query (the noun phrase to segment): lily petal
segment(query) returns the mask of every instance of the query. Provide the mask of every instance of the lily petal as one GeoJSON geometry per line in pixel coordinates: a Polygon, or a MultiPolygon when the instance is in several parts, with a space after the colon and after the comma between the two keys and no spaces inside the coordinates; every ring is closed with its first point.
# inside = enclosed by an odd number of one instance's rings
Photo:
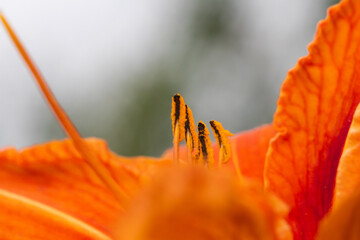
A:
{"type": "MultiPolygon", "coordinates": [[[[107,234],[111,232],[114,223],[123,212],[123,206],[120,206],[116,199],[103,183],[99,180],[97,176],[77,151],[71,140],[66,140],[62,141],[56,141],[26,149],[20,152],[11,148],[0,152],[0,189],[25,198],[30,199],[39,203],[50,207],[80,220],[107,234]]],[[[153,159],[141,157],[131,159],[123,158],[117,156],[109,151],[105,142],[97,139],[88,139],[87,142],[96,155],[105,165],[109,170],[114,178],[129,195],[133,194],[141,187],[148,182],[154,172],[159,167],[170,165],[171,161],[153,161],[153,159]]]]}
{"type": "Polygon", "coordinates": [[[296,239],[313,239],[319,220],[330,210],[334,189],[336,172],[338,164],[354,112],[360,98],[360,0],[344,0],[339,4],[329,9],[327,18],[319,23],[318,29],[313,42],[309,47],[309,56],[300,59],[296,66],[289,72],[281,89],[278,105],[274,119],[274,127],[279,132],[270,145],[265,168],[266,185],[269,190],[274,192],[290,205],[292,209],[289,216],[296,239]]]}
{"type": "Polygon", "coordinates": [[[329,240],[327,239],[336,240],[356,240],[360,239],[360,202],[360,193],[359,188],[347,198],[347,199],[340,203],[338,207],[336,208],[321,222],[318,235],[316,239],[319,240],[329,240]]]}
{"type": "Polygon", "coordinates": [[[144,189],[134,201],[131,207],[119,224],[118,233],[118,239],[127,240],[155,239],[159,240],[166,239],[194,239],[198,240],[205,239],[258,239],[267,240],[284,239],[291,240],[292,236],[290,229],[282,220],[288,209],[284,203],[272,195],[264,192],[262,186],[243,181],[239,182],[237,178],[221,171],[211,172],[204,168],[196,168],[192,166],[172,168],[158,176],[148,188],[144,189]]]}
{"type": "MultiPolygon", "coordinates": [[[[267,151],[268,151],[270,140],[275,136],[276,132],[272,124],[268,124],[253,129],[248,131],[243,132],[232,137],[230,144],[235,147],[232,150],[234,156],[235,154],[235,159],[238,159],[241,174],[248,178],[258,180],[259,184],[263,184],[264,180],[264,165],[267,151]]],[[[225,166],[228,165],[234,168],[234,158],[233,156],[225,166]]],[[[218,146],[214,147],[214,155],[218,156],[219,149],[218,146]]]]}
{"type": "Polygon", "coordinates": [[[336,183],[334,199],[334,205],[337,205],[357,190],[360,184],[360,163],[359,159],[360,153],[360,104],[356,110],[350,128],[349,133],[346,140],[343,153],[340,160],[337,174],[336,179],[336,183]]]}
{"type": "Polygon", "coordinates": [[[64,213],[47,206],[26,198],[0,189],[0,207],[2,211],[0,215],[0,227],[5,230],[0,232],[0,239],[11,239],[15,240],[19,239],[39,239],[68,240],[88,239],[111,240],[111,238],[89,225],[64,213]]]}

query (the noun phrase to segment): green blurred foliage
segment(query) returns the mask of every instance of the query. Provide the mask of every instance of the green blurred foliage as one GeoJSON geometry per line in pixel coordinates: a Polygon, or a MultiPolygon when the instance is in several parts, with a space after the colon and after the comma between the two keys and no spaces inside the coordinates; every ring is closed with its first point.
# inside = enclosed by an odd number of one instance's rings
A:
{"type": "Polygon", "coordinates": [[[329,2],[328,6],[330,6],[340,2],[340,0],[329,0],[329,2]]]}
{"type": "Polygon", "coordinates": [[[193,10],[192,15],[192,19],[190,23],[189,32],[190,36],[192,36],[196,39],[201,41],[205,44],[210,44],[216,42],[227,41],[232,33],[232,31],[229,27],[229,23],[231,20],[231,5],[232,7],[231,1],[225,0],[221,1],[217,0],[198,0],[193,10]]]}
{"type": "Polygon", "coordinates": [[[172,140],[172,129],[170,117],[171,103],[171,96],[179,90],[178,86],[181,80],[176,78],[181,76],[175,75],[166,65],[148,70],[151,72],[144,72],[137,78],[135,83],[127,85],[118,100],[118,109],[124,109],[119,112],[114,112],[113,119],[116,119],[116,126],[112,135],[110,138],[111,148],[117,152],[127,156],[142,155],[160,155],[166,147],[170,147],[172,140]]]}

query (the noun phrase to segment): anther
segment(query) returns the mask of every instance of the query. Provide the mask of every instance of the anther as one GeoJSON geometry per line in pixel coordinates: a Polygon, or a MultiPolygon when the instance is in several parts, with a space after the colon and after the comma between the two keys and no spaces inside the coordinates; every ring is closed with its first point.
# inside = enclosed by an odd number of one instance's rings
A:
{"type": "Polygon", "coordinates": [[[234,135],[227,130],[226,130],[222,127],[221,123],[214,120],[213,120],[209,122],[211,123],[210,124],[219,147],[219,166],[220,168],[222,164],[227,162],[231,157],[231,148],[229,140],[229,136],[233,136],[234,135]]]}
{"type": "Polygon", "coordinates": [[[212,168],[214,161],[213,150],[211,146],[211,141],[209,136],[209,132],[205,124],[201,121],[198,124],[198,151],[199,159],[201,163],[210,168],[212,168]]]}
{"type": "Polygon", "coordinates": [[[195,161],[194,150],[195,150],[197,146],[197,142],[195,126],[192,112],[188,105],[185,105],[186,118],[185,125],[185,139],[187,148],[188,160],[189,161],[193,162],[195,161]]]}
{"type": "Polygon", "coordinates": [[[173,140],[173,151],[174,153],[173,158],[176,163],[179,163],[179,144],[185,137],[185,120],[186,122],[185,104],[184,100],[181,96],[180,94],[175,94],[172,99],[172,111],[171,116],[172,120],[173,132],[174,139],[173,140]]]}

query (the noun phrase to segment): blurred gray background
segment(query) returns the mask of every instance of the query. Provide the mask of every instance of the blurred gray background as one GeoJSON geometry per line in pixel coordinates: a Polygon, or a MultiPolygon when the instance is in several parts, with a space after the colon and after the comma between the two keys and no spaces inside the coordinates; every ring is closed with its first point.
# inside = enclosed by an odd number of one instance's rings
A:
{"type": "MultiPolygon", "coordinates": [[[[126,0],[121,1],[79,0],[44,1],[0,0],[0,9],[13,26],[48,81],[56,96],[84,136],[94,136],[106,139],[111,149],[122,155],[147,155],[158,156],[173,143],[170,116],[172,94],[179,92],[193,111],[195,120],[208,122],[213,119],[220,121],[224,127],[235,133],[272,121],[280,86],[288,70],[294,66],[298,58],[307,54],[307,45],[312,40],[317,22],[325,17],[327,7],[337,2],[333,0],[165,0],[142,1],[126,0]]],[[[51,140],[65,137],[44,102],[29,73],[2,27],[0,27],[0,147],[14,146],[20,148],[51,140]]]]}

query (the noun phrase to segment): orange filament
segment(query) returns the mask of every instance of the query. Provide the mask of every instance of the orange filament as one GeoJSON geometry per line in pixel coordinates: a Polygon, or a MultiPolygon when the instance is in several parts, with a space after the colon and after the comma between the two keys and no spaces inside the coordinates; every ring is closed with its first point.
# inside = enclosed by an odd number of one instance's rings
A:
{"type": "Polygon", "coordinates": [[[219,166],[220,168],[222,164],[227,162],[231,157],[231,148],[229,140],[229,136],[233,136],[234,135],[227,130],[226,130],[222,127],[221,123],[214,120],[213,120],[209,122],[211,123],[210,124],[219,147],[219,166]]]}
{"type": "Polygon", "coordinates": [[[176,124],[175,129],[173,144],[173,158],[174,162],[178,164],[179,162],[179,136],[180,128],[178,124],[177,126],[176,124]]]}
{"type": "Polygon", "coordinates": [[[205,124],[201,121],[198,124],[198,154],[200,163],[203,164],[211,169],[214,163],[213,148],[212,150],[211,141],[209,136],[209,132],[205,124]]]}
{"type": "MultiPolygon", "coordinates": [[[[191,141],[186,141],[187,155],[187,161],[193,163],[195,163],[195,159],[192,154],[192,145],[191,141]]],[[[188,132],[187,131],[185,137],[189,139],[191,138],[191,134],[188,132]]]]}
{"type": "Polygon", "coordinates": [[[113,193],[116,198],[123,204],[128,201],[128,197],[126,193],[122,190],[118,184],[111,175],[107,168],[103,164],[95,155],[78,132],[73,124],[70,119],[57,101],[50,89],[45,80],[28,54],[13,30],[12,29],[3,15],[0,12],[0,18],[16,47],[32,73],[40,89],[48,103],[51,109],[66,133],[73,141],[75,146],[80,153],[98,176],[113,193]]]}
{"type": "Polygon", "coordinates": [[[171,116],[172,120],[173,132],[174,139],[173,140],[174,150],[174,154],[173,158],[176,163],[179,163],[179,144],[185,137],[185,123],[186,119],[185,108],[185,104],[184,100],[181,96],[180,94],[175,94],[172,99],[172,111],[171,116]]]}
{"type": "MultiPolygon", "coordinates": [[[[237,154],[233,154],[233,156],[232,160],[235,168],[236,174],[239,180],[239,181],[243,181],[243,177],[241,172],[239,164],[239,160],[237,154]]],[[[236,151],[236,148],[234,140],[231,144],[230,152],[232,148],[233,149],[236,151]]]]}

